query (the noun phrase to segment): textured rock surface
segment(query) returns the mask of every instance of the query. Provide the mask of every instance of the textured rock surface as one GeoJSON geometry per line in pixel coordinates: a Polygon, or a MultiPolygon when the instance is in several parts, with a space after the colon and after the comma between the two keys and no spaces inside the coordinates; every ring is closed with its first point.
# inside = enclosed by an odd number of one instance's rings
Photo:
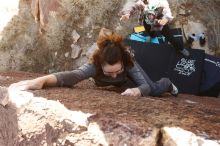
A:
{"type": "MultiPolygon", "coordinates": [[[[92,0],[25,0],[10,0],[11,5],[2,4],[0,8],[0,62],[0,70],[19,70],[35,72],[46,72],[66,70],[75,68],[85,62],[87,57],[85,55],[88,47],[92,46],[94,44],[99,32],[102,27],[105,27],[125,36],[132,32],[132,28],[138,24],[135,18],[127,22],[120,22],[119,20],[118,13],[121,8],[128,0],[92,0]],[[71,45],[76,41],[71,34],[75,31],[78,33],[80,37],[75,44],[83,49],[78,58],[72,58],[73,54],[66,56],[67,53],[71,54],[72,50],[71,45]]],[[[188,22],[194,22],[203,25],[206,32],[208,43],[204,49],[209,53],[219,55],[219,48],[220,40],[219,36],[220,30],[220,18],[219,14],[220,8],[219,0],[201,0],[197,1],[191,0],[169,0],[173,14],[176,18],[174,22],[174,27],[181,27],[185,29],[186,35],[190,31],[186,28],[191,24],[188,22]]],[[[193,32],[195,27],[190,29],[193,32]]]]}
{"type": "MultiPolygon", "coordinates": [[[[72,88],[50,88],[31,92],[13,92],[9,93],[12,103],[6,107],[0,106],[0,112],[2,116],[0,123],[0,128],[2,131],[2,135],[0,138],[0,145],[29,145],[33,146],[46,145],[76,145],[81,146],[94,145],[133,146],[154,146],[162,144],[172,146],[181,146],[182,144],[192,146],[197,142],[201,144],[210,143],[214,146],[219,144],[216,140],[220,140],[220,101],[218,98],[206,97],[200,97],[182,94],[175,98],[166,93],[160,97],[143,97],[139,98],[131,97],[125,97],[118,94],[123,90],[113,87],[99,88],[95,86],[89,81],[84,81],[72,88]],[[80,119],[77,115],[82,116],[80,119]],[[62,105],[63,103],[67,108],[62,105]],[[79,114],[77,111],[81,111],[79,114]]],[[[0,72],[0,81],[1,85],[6,87],[11,83],[26,79],[34,78],[41,75],[22,72],[0,72]]]]}
{"type": "Polygon", "coordinates": [[[8,104],[9,100],[8,91],[7,93],[7,88],[5,87],[0,87],[0,104],[4,106],[8,104]]]}
{"type": "Polygon", "coordinates": [[[199,137],[192,133],[193,132],[186,131],[180,128],[172,127],[165,127],[161,129],[162,133],[162,142],[163,146],[187,146],[191,145],[204,146],[219,146],[218,142],[199,137]]]}

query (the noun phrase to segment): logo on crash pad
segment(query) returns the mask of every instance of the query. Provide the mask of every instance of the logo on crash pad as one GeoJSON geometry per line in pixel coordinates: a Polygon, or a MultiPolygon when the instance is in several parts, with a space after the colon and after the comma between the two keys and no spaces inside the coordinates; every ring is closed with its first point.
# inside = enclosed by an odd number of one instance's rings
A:
{"type": "Polygon", "coordinates": [[[180,61],[178,61],[174,69],[174,70],[178,72],[178,74],[184,75],[185,76],[189,76],[194,72],[196,71],[195,62],[197,60],[194,60],[182,58],[180,61]]]}

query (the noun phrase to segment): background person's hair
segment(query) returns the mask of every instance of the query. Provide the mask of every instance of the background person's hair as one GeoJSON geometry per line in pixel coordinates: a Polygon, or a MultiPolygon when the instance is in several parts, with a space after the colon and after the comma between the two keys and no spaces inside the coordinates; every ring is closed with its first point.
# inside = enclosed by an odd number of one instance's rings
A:
{"type": "Polygon", "coordinates": [[[90,63],[92,63],[96,65],[97,71],[97,75],[99,75],[103,73],[102,68],[101,66],[107,64],[113,65],[117,63],[118,62],[122,62],[122,63],[125,68],[127,67],[129,68],[133,66],[133,58],[128,50],[128,47],[124,45],[122,37],[118,35],[114,34],[110,35],[104,36],[103,37],[99,37],[97,40],[97,45],[98,47],[90,59],[90,63]]]}

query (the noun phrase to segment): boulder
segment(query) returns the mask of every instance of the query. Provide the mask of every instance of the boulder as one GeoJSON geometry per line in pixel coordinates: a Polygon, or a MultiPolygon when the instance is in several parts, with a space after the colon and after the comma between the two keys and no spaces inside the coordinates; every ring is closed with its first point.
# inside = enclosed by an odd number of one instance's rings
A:
{"type": "MultiPolygon", "coordinates": [[[[0,72],[1,77],[7,76],[6,80],[1,80],[0,96],[9,95],[9,103],[5,106],[0,106],[1,121],[0,122],[0,128],[2,135],[0,138],[0,145],[7,145],[11,146],[16,145],[34,146],[53,145],[62,145],[95,146],[100,145],[107,146],[111,145],[124,146],[155,146],[159,145],[170,146],[179,146],[186,145],[192,146],[196,144],[204,146],[209,145],[217,146],[220,145],[220,134],[219,130],[220,126],[220,99],[211,97],[203,97],[181,94],[177,97],[173,97],[167,93],[164,94],[160,97],[127,97],[119,95],[124,89],[109,87],[102,88],[94,86],[93,82],[86,80],[78,84],[73,88],[60,88],[56,87],[33,91],[22,91],[16,90],[10,87],[7,91],[7,87],[12,83],[21,80],[29,79],[41,76],[40,74],[27,73],[23,72],[0,72]]],[[[5,97],[0,97],[1,100],[5,97]]]]}

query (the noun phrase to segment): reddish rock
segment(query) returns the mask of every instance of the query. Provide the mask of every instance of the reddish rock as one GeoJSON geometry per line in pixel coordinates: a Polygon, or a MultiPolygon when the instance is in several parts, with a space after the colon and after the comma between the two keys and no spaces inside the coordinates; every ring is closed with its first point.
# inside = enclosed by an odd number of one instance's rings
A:
{"type": "MultiPolygon", "coordinates": [[[[91,81],[87,80],[76,85],[72,88],[50,88],[33,91],[34,95],[44,97],[51,100],[58,100],[62,103],[69,109],[75,111],[80,111],[93,114],[89,119],[89,123],[96,123],[104,134],[104,136],[109,145],[125,145],[123,144],[132,145],[146,145],[146,141],[152,145],[156,145],[162,141],[160,137],[160,132],[163,127],[178,127],[188,131],[190,131],[197,135],[207,139],[216,140],[220,140],[220,101],[218,98],[208,97],[202,97],[191,95],[181,94],[177,97],[173,97],[168,92],[160,97],[126,97],[119,94],[124,89],[120,89],[113,87],[106,87],[104,88],[96,87],[91,81]]],[[[21,80],[34,78],[41,75],[40,74],[36,74],[20,72],[0,72],[0,86],[7,86],[12,83],[21,80]]],[[[73,139],[69,138],[65,143],[72,143],[73,139]]],[[[83,138],[88,140],[88,135],[81,135],[83,138]]]]}
{"type": "Polygon", "coordinates": [[[39,21],[42,27],[45,27],[48,22],[48,17],[51,11],[52,11],[56,12],[60,6],[59,1],[60,0],[32,0],[31,5],[31,10],[32,14],[34,17],[36,22],[39,21]]]}

